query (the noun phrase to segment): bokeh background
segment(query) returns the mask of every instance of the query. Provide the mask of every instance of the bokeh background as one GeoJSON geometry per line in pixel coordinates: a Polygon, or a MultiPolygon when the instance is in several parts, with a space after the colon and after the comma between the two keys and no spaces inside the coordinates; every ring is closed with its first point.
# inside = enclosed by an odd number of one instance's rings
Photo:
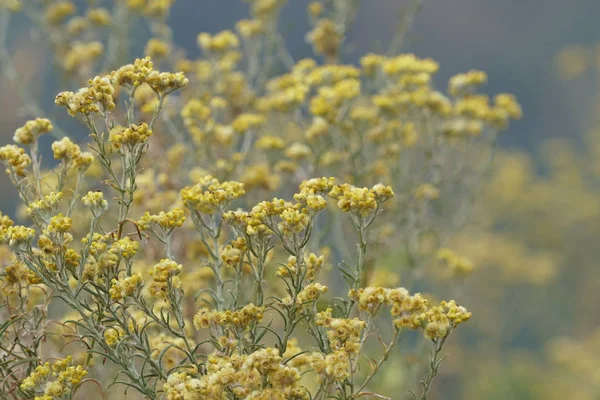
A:
{"type": "MultiPolygon", "coordinates": [[[[483,91],[492,94],[506,91],[517,95],[526,116],[501,136],[492,174],[469,223],[452,244],[475,262],[476,271],[463,281],[456,295],[474,313],[474,319],[448,346],[449,359],[444,363],[432,399],[577,399],[600,399],[600,315],[597,298],[600,291],[600,245],[600,161],[599,80],[600,62],[600,3],[596,0],[464,0],[444,1],[424,0],[403,50],[440,61],[439,84],[443,85],[451,75],[473,68],[488,71],[489,83],[483,91]]],[[[54,75],[40,38],[24,18],[15,17],[8,32],[10,50],[18,67],[19,79],[41,103],[51,117],[77,129],[52,103],[61,78],[54,75]]],[[[201,31],[216,32],[230,27],[247,14],[247,5],[237,0],[176,0],[170,19],[174,40],[193,57],[199,54],[194,38],[201,31]]],[[[356,62],[362,54],[387,47],[406,0],[364,0],[348,42],[352,43],[342,61],[356,62]]],[[[308,1],[293,0],[283,9],[281,30],[295,59],[313,54],[303,35],[309,30],[305,11],[308,1]]],[[[15,128],[26,120],[13,85],[4,78],[0,79],[0,142],[9,143],[15,128]]],[[[18,200],[4,175],[0,179],[0,208],[11,214],[18,200]]],[[[390,367],[382,382],[396,380],[397,370],[390,367]]],[[[142,55],[145,35],[140,32],[138,45],[136,57],[142,55]]],[[[437,290],[442,295],[447,284],[440,279],[437,290]]]]}

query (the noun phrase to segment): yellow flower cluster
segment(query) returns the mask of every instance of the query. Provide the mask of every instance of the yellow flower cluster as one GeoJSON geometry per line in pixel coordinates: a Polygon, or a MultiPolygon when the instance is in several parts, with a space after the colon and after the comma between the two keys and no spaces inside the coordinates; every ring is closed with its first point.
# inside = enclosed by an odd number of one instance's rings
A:
{"type": "MultiPolygon", "coordinates": [[[[317,257],[314,253],[310,253],[304,257],[304,265],[306,269],[305,274],[305,278],[308,282],[312,282],[317,276],[321,270],[325,261],[326,256],[322,255],[317,257]]],[[[289,275],[289,273],[296,275],[299,273],[297,261],[296,257],[290,256],[285,266],[280,266],[277,270],[276,275],[281,277],[285,277],[289,275]]]]}
{"type": "Polygon", "coordinates": [[[22,9],[22,5],[20,1],[21,0],[1,0],[0,3],[0,8],[4,8],[12,12],[17,12],[21,10],[22,9]]]}
{"type": "MultiPolygon", "coordinates": [[[[305,277],[309,282],[314,280],[317,276],[321,270],[324,264],[326,258],[325,254],[317,257],[314,253],[310,253],[309,255],[305,257],[306,273],[305,277]]],[[[328,249],[323,249],[326,250],[328,249]]]]}
{"type": "Polygon", "coordinates": [[[338,207],[345,212],[350,212],[363,218],[373,212],[385,202],[394,196],[393,190],[388,186],[380,184],[375,185],[371,189],[367,188],[360,188],[347,184],[343,184],[334,187],[328,195],[338,200],[338,207]]]}
{"type": "Polygon", "coordinates": [[[434,200],[440,197],[440,189],[430,184],[422,184],[415,189],[414,195],[415,199],[420,200],[434,200]]]}
{"type": "Polygon", "coordinates": [[[105,272],[113,271],[113,268],[117,266],[121,260],[129,261],[134,257],[139,248],[139,243],[127,236],[118,240],[110,233],[105,235],[94,233],[91,239],[84,237],[81,241],[86,247],[90,254],[84,267],[84,279],[96,279],[103,280],[105,272]]]}
{"type": "Polygon", "coordinates": [[[312,31],[307,34],[307,39],[312,45],[315,53],[329,57],[337,57],[343,40],[342,29],[332,20],[324,18],[320,20],[312,31]]]}
{"type": "Polygon", "coordinates": [[[133,258],[139,249],[140,244],[132,239],[128,236],[126,236],[117,240],[112,243],[110,249],[110,253],[114,254],[126,260],[133,258]]]}
{"type": "Polygon", "coordinates": [[[460,74],[454,76],[450,79],[448,87],[448,91],[451,95],[456,96],[462,96],[469,93],[478,86],[485,84],[487,81],[487,75],[485,72],[478,70],[471,70],[466,73],[460,74]]]}
{"type": "Polygon", "coordinates": [[[52,148],[53,154],[55,159],[60,160],[67,162],[71,162],[76,160],[81,155],[81,151],[79,146],[71,141],[67,136],[62,139],[52,143],[52,148]]]}
{"type": "Polygon", "coordinates": [[[204,176],[196,185],[186,187],[181,190],[181,196],[184,203],[188,208],[207,214],[212,214],[218,211],[223,211],[231,202],[245,194],[244,186],[242,183],[231,181],[220,182],[211,176],[204,176]]]}
{"type": "Polygon", "coordinates": [[[300,78],[289,75],[289,81],[286,82],[287,75],[271,81],[267,85],[267,94],[257,100],[257,108],[262,111],[288,112],[298,108],[303,104],[310,89],[308,85],[304,84],[300,78]]]}
{"type": "MultiPolygon", "coordinates": [[[[0,290],[3,294],[8,295],[17,292],[21,288],[40,283],[41,281],[39,277],[24,264],[16,259],[13,259],[9,264],[5,266],[2,278],[4,283],[0,290]]],[[[0,238],[3,234],[0,231],[0,238]]]]}
{"type": "Polygon", "coordinates": [[[81,365],[73,366],[72,363],[73,361],[71,356],[66,357],[68,358],[55,360],[51,368],[49,361],[42,365],[38,366],[34,372],[24,379],[20,386],[22,390],[28,391],[32,391],[43,382],[47,380],[52,372],[52,376],[56,379],[45,383],[43,389],[43,395],[35,398],[37,399],[46,400],[61,398],[66,395],[71,395],[73,390],[79,385],[87,374],[86,368],[81,365]]]}
{"type": "Polygon", "coordinates": [[[94,63],[104,52],[104,45],[99,41],[94,41],[86,42],[76,41],[71,44],[69,49],[62,60],[62,67],[68,72],[72,72],[78,70],[76,69],[86,67],[94,63]]]}
{"type": "Polygon", "coordinates": [[[151,224],[155,224],[167,231],[173,229],[177,227],[181,227],[185,221],[184,211],[179,208],[175,208],[167,212],[162,211],[155,215],[151,215],[148,211],[143,215],[138,222],[138,226],[142,229],[145,230],[149,228],[151,224]]]}
{"type": "Polygon", "coordinates": [[[187,85],[189,81],[182,72],[175,73],[167,72],[161,72],[154,69],[154,64],[149,57],[141,59],[136,59],[133,64],[126,65],[111,73],[113,82],[123,86],[128,86],[134,88],[138,87],[145,83],[149,85],[153,90],[160,95],[167,95],[187,85]]]}
{"type": "Polygon", "coordinates": [[[430,339],[434,340],[446,337],[452,329],[471,318],[471,313],[467,311],[464,307],[458,306],[454,300],[449,302],[443,301],[437,306],[429,308],[429,303],[418,293],[412,296],[410,296],[407,290],[403,288],[389,290],[388,295],[389,300],[392,304],[391,315],[398,318],[394,320],[394,324],[398,329],[403,328],[408,328],[415,329],[422,328],[426,337],[430,339]]]}
{"type": "Polygon", "coordinates": [[[126,3],[129,8],[133,10],[141,11],[145,16],[153,18],[161,19],[167,17],[170,9],[172,6],[175,0],[127,0],[126,3]]]}
{"type": "Polygon", "coordinates": [[[107,327],[104,331],[103,336],[105,341],[109,346],[114,347],[126,334],[124,330],[120,327],[116,326],[118,327],[107,327]]]}
{"type": "Polygon", "coordinates": [[[456,274],[463,274],[473,272],[474,266],[471,260],[465,257],[457,255],[455,252],[448,248],[443,248],[438,251],[438,260],[442,261],[445,265],[449,267],[452,272],[456,274]]]}
{"type": "Polygon", "coordinates": [[[48,119],[44,118],[37,118],[34,120],[26,121],[25,125],[19,128],[15,131],[13,139],[16,143],[28,145],[33,143],[41,135],[52,131],[53,127],[51,123],[48,119]]]}
{"type": "Polygon", "coordinates": [[[183,120],[183,122],[186,128],[190,133],[192,137],[195,141],[200,142],[204,137],[204,133],[200,126],[211,118],[211,108],[198,99],[190,99],[183,107],[180,114],[183,120]]]}
{"type": "Polygon", "coordinates": [[[323,195],[331,193],[335,186],[335,182],[334,178],[327,178],[323,177],[321,178],[315,178],[303,181],[300,185],[300,192],[294,195],[294,199],[310,210],[314,212],[320,211],[326,207],[327,203],[323,196],[323,195]]]}
{"type": "Polygon", "coordinates": [[[147,123],[142,123],[138,125],[133,124],[126,128],[121,126],[116,126],[110,131],[109,140],[115,148],[125,147],[132,150],[137,144],[145,144],[153,133],[148,127],[147,123]]]}
{"type": "MultiPolygon", "coordinates": [[[[238,248],[241,246],[235,246],[235,244],[239,242],[235,241],[232,246],[231,244],[224,247],[221,253],[221,259],[226,265],[231,266],[237,267],[238,266],[243,255],[243,248],[238,248]]],[[[246,247],[243,244],[242,247],[246,247]]]]}
{"type": "Polygon", "coordinates": [[[148,286],[149,294],[155,297],[163,299],[167,297],[171,289],[179,289],[181,286],[181,281],[178,275],[179,275],[183,266],[169,259],[164,259],[155,265],[153,269],[150,273],[152,280],[148,286]]]}
{"type": "Polygon", "coordinates": [[[138,87],[147,81],[154,68],[154,65],[150,57],[140,59],[136,59],[133,64],[128,64],[113,72],[112,75],[114,82],[120,85],[125,86],[138,87]]]}
{"type": "Polygon", "coordinates": [[[202,384],[200,380],[191,376],[185,372],[174,372],[168,376],[167,380],[163,386],[163,390],[165,393],[167,400],[181,400],[183,399],[198,400],[203,397],[200,393],[202,384]]]}
{"type": "Polygon", "coordinates": [[[238,310],[232,311],[229,310],[223,311],[210,310],[205,308],[198,311],[193,320],[194,325],[197,329],[217,327],[217,326],[226,327],[230,329],[246,329],[251,323],[262,320],[264,311],[264,307],[259,307],[253,304],[249,304],[238,310]]]}
{"type": "Polygon", "coordinates": [[[26,250],[30,246],[32,242],[35,237],[36,233],[34,229],[23,226],[16,225],[18,226],[10,226],[1,230],[1,242],[6,243],[12,248],[16,250],[26,250]]]}
{"type": "Polygon", "coordinates": [[[248,39],[256,37],[260,35],[264,32],[264,27],[262,21],[258,20],[254,20],[244,19],[246,20],[241,20],[236,23],[236,28],[242,37],[248,39]]]}
{"type": "Polygon", "coordinates": [[[108,202],[104,198],[103,193],[99,191],[89,191],[86,195],[81,198],[82,202],[85,206],[89,207],[95,217],[98,217],[108,209],[108,202]]]}
{"type": "Polygon", "coordinates": [[[424,332],[426,337],[433,340],[444,338],[451,332],[449,331],[461,323],[467,321],[471,318],[471,313],[467,311],[464,307],[457,305],[455,301],[453,300],[449,302],[442,301],[439,306],[434,307],[427,311],[420,317],[424,326],[424,332]]]}
{"type": "Polygon", "coordinates": [[[0,211],[0,233],[9,227],[14,225],[14,221],[12,221],[7,215],[3,215],[0,211]]]}
{"type": "Polygon", "coordinates": [[[147,43],[144,52],[146,56],[156,59],[160,59],[165,57],[169,54],[170,50],[170,46],[166,41],[156,38],[151,38],[147,43]]]}
{"type": "Polygon", "coordinates": [[[391,315],[398,318],[394,320],[394,323],[397,328],[406,327],[416,329],[421,326],[421,315],[427,310],[429,303],[420,293],[415,294],[411,296],[406,288],[398,288],[392,289],[388,292],[388,300],[391,304],[391,315]]]}
{"type": "Polygon", "coordinates": [[[95,8],[91,8],[87,10],[86,15],[87,19],[94,25],[98,26],[102,26],[102,27],[110,25],[112,21],[112,18],[110,13],[106,8],[99,7],[95,8]]]}
{"type": "MultiPolygon", "coordinates": [[[[72,241],[72,235],[68,232],[71,228],[71,218],[63,216],[62,214],[57,214],[51,218],[48,224],[38,239],[38,246],[40,250],[46,254],[56,254],[60,251],[66,251],[66,245],[72,241]]],[[[71,253],[69,259],[72,260],[77,266],[78,256],[76,252],[74,257],[71,253]]]]}
{"type": "Polygon", "coordinates": [[[206,33],[200,33],[197,38],[197,42],[201,49],[206,52],[213,53],[221,53],[238,48],[240,44],[238,38],[233,32],[226,30],[213,35],[206,33]]]}
{"type": "Polygon", "coordinates": [[[306,400],[310,398],[308,391],[299,384],[300,374],[296,368],[285,365],[277,350],[272,348],[264,348],[248,355],[241,355],[235,354],[229,357],[214,354],[209,356],[206,365],[206,374],[195,378],[184,372],[178,372],[170,374],[163,388],[167,399],[171,400],[184,399],[201,400],[222,400],[224,393],[230,392],[238,398],[257,400],[306,400]]]}
{"type": "Polygon", "coordinates": [[[46,362],[45,364],[37,366],[34,372],[33,372],[26,378],[22,382],[20,387],[24,390],[30,390],[35,388],[37,384],[47,377],[51,372],[50,363],[46,362]]]}
{"type": "Polygon", "coordinates": [[[317,300],[320,295],[324,293],[328,290],[327,286],[322,285],[319,283],[310,283],[299,292],[297,296],[296,301],[297,305],[301,305],[313,302],[317,300]]]}
{"type": "Polygon", "coordinates": [[[322,195],[334,189],[334,178],[315,178],[301,184],[300,192],[293,196],[299,203],[294,203],[275,198],[270,201],[264,201],[254,206],[250,212],[236,211],[230,211],[224,215],[225,220],[231,224],[237,226],[249,235],[263,234],[272,235],[274,228],[286,236],[297,234],[308,228],[315,213],[324,209],[327,203],[322,195]],[[277,216],[281,221],[275,225],[277,216]]]}
{"type": "Polygon", "coordinates": [[[328,308],[327,310],[316,314],[315,319],[316,325],[325,328],[331,349],[335,351],[342,350],[348,354],[355,354],[359,350],[360,344],[361,334],[367,323],[357,318],[350,319],[344,318],[332,318],[332,309],[328,308]]]}
{"type": "Polygon", "coordinates": [[[332,121],[336,118],[337,112],[342,104],[358,97],[361,92],[361,82],[357,79],[344,79],[330,86],[322,86],[319,90],[317,96],[313,97],[310,102],[310,111],[314,116],[321,117],[328,121],[332,121]]]}
{"type": "Polygon", "coordinates": [[[7,167],[7,173],[14,173],[19,176],[25,176],[26,172],[26,168],[31,164],[31,159],[26,153],[24,149],[19,147],[15,145],[6,145],[1,147],[0,148],[0,161],[4,162],[7,167]]]}
{"type": "Polygon", "coordinates": [[[71,218],[67,217],[60,213],[51,218],[49,223],[46,228],[45,233],[55,234],[56,233],[64,233],[68,232],[71,228],[72,222],[71,218]]]}
{"type": "Polygon", "coordinates": [[[52,192],[36,201],[30,203],[30,204],[26,211],[28,215],[40,215],[44,220],[48,220],[51,216],[55,214],[59,204],[63,196],[63,192],[52,192]]]}
{"type": "Polygon", "coordinates": [[[349,297],[356,302],[360,310],[366,311],[372,315],[376,314],[382,305],[391,303],[390,295],[390,291],[395,289],[388,289],[381,287],[368,287],[355,290],[354,289],[349,292],[349,297]]]}
{"type": "Polygon", "coordinates": [[[232,127],[235,131],[239,133],[243,133],[249,130],[258,128],[265,123],[265,117],[261,115],[249,113],[243,113],[236,117],[236,118],[232,123],[232,127]]]}
{"type": "Polygon", "coordinates": [[[49,24],[54,25],[60,25],[65,19],[71,15],[76,12],[76,7],[74,3],[70,1],[57,1],[49,4],[46,10],[45,15],[45,19],[49,24]]]}
{"type": "Polygon", "coordinates": [[[112,285],[109,292],[110,295],[113,300],[121,300],[127,297],[133,296],[143,284],[143,279],[140,273],[121,279],[112,279],[112,285]]]}
{"type": "Polygon", "coordinates": [[[308,357],[310,367],[318,374],[317,379],[321,382],[333,381],[336,382],[344,382],[350,375],[350,355],[343,349],[339,350],[336,350],[331,353],[326,355],[322,353],[313,353],[308,357]]]}
{"type": "Polygon", "coordinates": [[[67,108],[68,112],[72,116],[79,114],[88,115],[91,113],[105,112],[115,108],[115,103],[113,97],[115,90],[111,82],[111,76],[98,77],[98,76],[88,81],[88,86],[80,89],[76,92],[65,91],[58,94],[55,99],[55,103],[59,106],[67,108]]]}

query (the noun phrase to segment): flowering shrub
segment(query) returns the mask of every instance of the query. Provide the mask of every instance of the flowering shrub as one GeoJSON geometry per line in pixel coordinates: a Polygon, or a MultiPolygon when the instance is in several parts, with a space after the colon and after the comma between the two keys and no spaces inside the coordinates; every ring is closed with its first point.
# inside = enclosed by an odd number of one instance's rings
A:
{"type": "Polygon", "coordinates": [[[36,118],[15,131],[14,143],[0,147],[0,158],[23,204],[22,223],[2,215],[0,235],[3,253],[0,340],[0,389],[8,398],[69,399],[81,391],[105,393],[112,381],[119,390],[152,399],[320,399],[389,398],[373,383],[402,337],[415,338],[409,331],[418,331],[429,350],[419,390],[404,389],[418,399],[426,399],[444,356],[443,347],[451,333],[472,314],[453,300],[440,302],[415,291],[426,266],[439,259],[453,275],[471,272],[473,264],[445,246],[463,224],[487,172],[497,135],[522,113],[513,95],[497,94],[492,101],[476,90],[487,81],[485,73],[473,70],[450,78],[446,95],[431,83],[439,67],[435,61],[410,54],[364,55],[359,66],[340,64],[340,54],[357,5],[344,2],[312,2],[308,9],[314,29],[306,36],[323,64],[310,58],[292,62],[276,26],[283,1],[250,0],[251,19],[240,21],[234,31],[197,35],[203,57],[190,61],[177,52],[165,23],[172,0],[116,1],[112,10],[91,7],[78,17],[73,3],[64,0],[34,5],[17,1],[0,3],[14,11],[21,8],[58,36],[51,41],[58,56],[58,68],[77,82],[82,72],[98,75],[56,96],[55,103],[80,122],[90,138],[87,151],[64,135],[51,144],[55,166],[41,163],[40,136],[59,133],[47,118],[36,118]],[[122,66],[115,65],[127,49],[124,19],[146,18],[156,35],[147,42],[146,57],[122,66]],[[384,257],[393,257],[397,275],[386,277],[378,267],[384,257]],[[105,52],[102,27],[110,27],[105,52]],[[159,66],[180,71],[162,73],[159,66]],[[398,275],[404,287],[394,287],[398,275]],[[99,40],[81,42],[78,36],[99,40]]]}

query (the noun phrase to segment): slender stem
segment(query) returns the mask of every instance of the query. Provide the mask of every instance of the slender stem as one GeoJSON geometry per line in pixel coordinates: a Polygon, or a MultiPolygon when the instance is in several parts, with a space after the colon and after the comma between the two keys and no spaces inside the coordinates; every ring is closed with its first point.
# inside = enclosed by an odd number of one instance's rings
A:
{"type": "Polygon", "coordinates": [[[445,342],[449,335],[449,334],[440,339],[435,340],[433,348],[432,355],[429,365],[429,370],[425,381],[420,382],[423,386],[423,391],[420,400],[426,400],[432,384],[433,380],[437,374],[440,364],[444,360],[439,358],[442,349],[445,342]]]}
{"type": "Polygon", "coordinates": [[[414,22],[415,17],[421,8],[424,0],[413,0],[412,4],[409,5],[403,14],[400,22],[397,27],[396,32],[391,42],[387,52],[388,56],[393,56],[397,54],[403,45],[409,32],[414,22]]]}
{"type": "Polygon", "coordinates": [[[366,386],[369,383],[389,357],[389,356],[396,345],[398,337],[400,330],[395,328],[393,337],[389,345],[385,347],[384,355],[383,356],[376,365],[377,366],[373,367],[369,374],[361,386],[357,389],[355,393],[356,398],[366,386]]]}
{"type": "Polygon", "coordinates": [[[31,144],[30,151],[32,163],[32,169],[34,181],[34,186],[37,193],[37,198],[42,198],[41,180],[40,165],[39,147],[37,138],[35,138],[31,144]]]}

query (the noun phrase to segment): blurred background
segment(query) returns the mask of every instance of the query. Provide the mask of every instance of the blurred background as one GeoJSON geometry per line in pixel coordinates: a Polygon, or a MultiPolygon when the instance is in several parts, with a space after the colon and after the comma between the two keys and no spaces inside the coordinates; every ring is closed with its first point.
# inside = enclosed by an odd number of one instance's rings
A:
{"type": "MultiPolygon", "coordinates": [[[[439,87],[455,74],[474,68],[486,71],[490,79],[482,93],[514,92],[523,107],[525,117],[500,136],[498,153],[486,188],[465,229],[456,238],[452,245],[473,260],[477,270],[461,282],[456,296],[473,312],[474,318],[448,346],[449,359],[443,365],[432,399],[570,399],[585,400],[600,399],[600,313],[596,302],[600,287],[600,205],[600,131],[598,85],[600,66],[600,3],[596,0],[556,0],[534,1],[510,0],[465,0],[443,1],[424,0],[403,50],[440,61],[439,87]]],[[[8,46],[18,68],[19,80],[55,119],[68,120],[52,103],[61,78],[54,76],[41,41],[24,17],[15,16],[8,29],[8,46]]],[[[247,5],[237,0],[176,0],[170,18],[174,41],[192,57],[199,55],[195,37],[200,31],[215,32],[228,28],[247,15],[247,5]]],[[[342,58],[346,62],[356,62],[362,54],[386,47],[407,2],[403,0],[364,0],[348,40],[353,45],[342,58]]],[[[305,12],[307,0],[289,1],[281,17],[283,34],[295,59],[313,55],[304,37],[309,28],[305,12]]],[[[13,83],[4,78],[0,79],[0,141],[10,143],[14,130],[26,120],[13,83]]],[[[14,212],[17,196],[12,189],[2,190],[0,209],[14,212]]],[[[388,368],[382,383],[396,379],[394,368],[388,368]]],[[[140,34],[136,56],[142,56],[145,36],[140,34]]],[[[441,279],[436,290],[441,296],[448,285],[441,279]]],[[[0,185],[6,189],[10,182],[2,175],[0,185]]]]}

